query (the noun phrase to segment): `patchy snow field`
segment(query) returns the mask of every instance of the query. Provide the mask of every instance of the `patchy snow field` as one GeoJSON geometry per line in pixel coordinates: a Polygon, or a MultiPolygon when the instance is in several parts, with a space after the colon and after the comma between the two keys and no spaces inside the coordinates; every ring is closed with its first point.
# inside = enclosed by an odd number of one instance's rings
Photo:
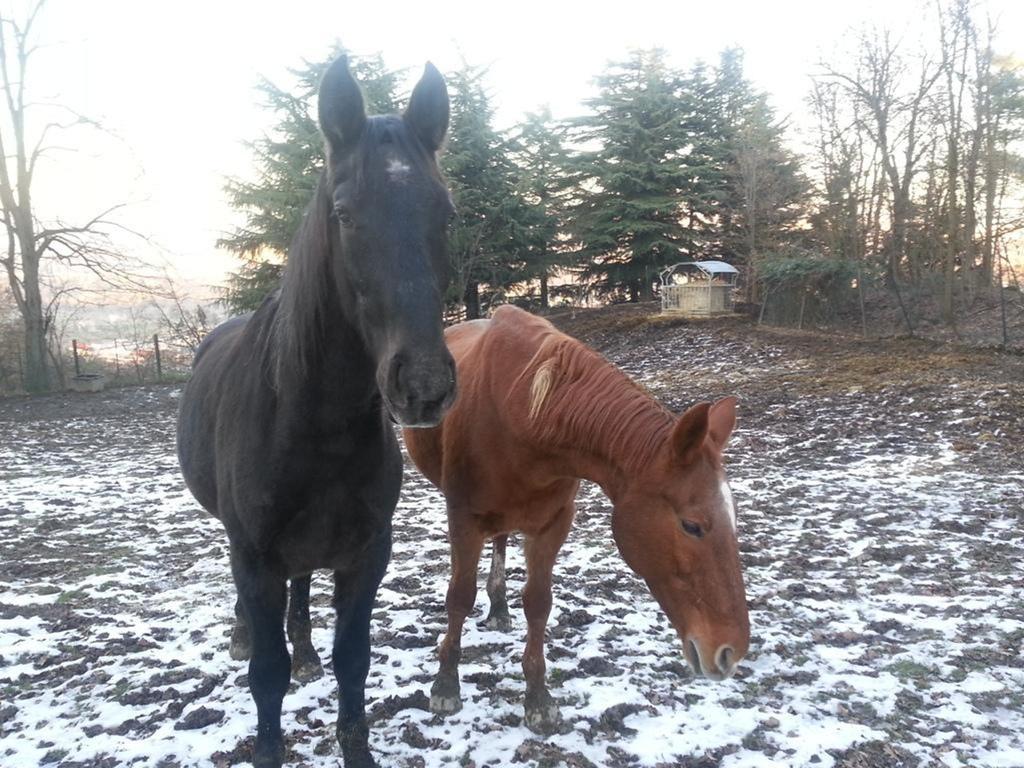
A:
{"type": "MultiPolygon", "coordinates": [[[[445,721],[425,711],[441,632],[448,565],[443,500],[410,468],[396,516],[394,557],[374,614],[373,660],[368,687],[372,747],[382,766],[849,766],[1024,766],[1024,439],[1021,360],[892,343],[877,355],[853,341],[752,331],[736,325],[651,323],[632,315],[616,326],[565,322],[675,408],[732,392],[741,396],[741,415],[729,469],[737,503],[753,635],[750,652],[734,680],[718,684],[691,678],[676,638],[643,586],[622,563],[610,539],[608,503],[593,485],[581,490],[578,520],[556,567],[555,604],[549,626],[549,677],[566,719],[565,732],[549,739],[536,738],[521,722],[524,687],[520,663],[525,626],[516,594],[523,577],[521,551],[509,547],[512,634],[488,631],[479,623],[487,603],[481,587],[476,618],[466,623],[462,672],[465,709],[445,721]]],[[[229,766],[247,763],[256,716],[245,684],[245,664],[231,661],[226,650],[234,600],[220,524],[201,513],[180,480],[173,448],[177,388],[160,387],[0,403],[0,766],[229,766]]],[[[285,700],[284,726],[294,766],[337,766],[335,685],[330,671],[323,679],[291,689],[285,700]]],[[[327,660],[332,622],[327,578],[314,577],[314,643],[327,660]]]]}

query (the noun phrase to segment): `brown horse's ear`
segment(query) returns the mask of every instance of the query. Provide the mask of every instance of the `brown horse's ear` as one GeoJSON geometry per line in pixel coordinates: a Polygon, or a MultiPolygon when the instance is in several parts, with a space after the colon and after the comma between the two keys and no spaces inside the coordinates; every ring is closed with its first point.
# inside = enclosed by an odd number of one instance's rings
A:
{"type": "Polygon", "coordinates": [[[363,98],[358,85],[349,70],[347,56],[341,56],[330,65],[321,82],[318,97],[318,110],[320,127],[331,151],[340,152],[350,148],[360,137],[367,121],[363,98]]]}
{"type": "Polygon", "coordinates": [[[724,449],[735,426],[736,420],[737,397],[730,396],[718,401],[712,405],[708,416],[709,426],[709,437],[720,452],[724,449]]]}
{"type": "Polygon", "coordinates": [[[449,125],[449,97],[445,82],[441,74],[433,64],[428,62],[421,78],[413,90],[404,118],[406,122],[416,134],[428,151],[435,152],[441,147],[449,125]]]}
{"type": "Polygon", "coordinates": [[[693,461],[697,456],[708,434],[709,426],[709,412],[712,406],[707,402],[702,402],[691,407],[683,413],[673,429],[671,440],[674,455],[680,463],[687,464],[693,461]]]}

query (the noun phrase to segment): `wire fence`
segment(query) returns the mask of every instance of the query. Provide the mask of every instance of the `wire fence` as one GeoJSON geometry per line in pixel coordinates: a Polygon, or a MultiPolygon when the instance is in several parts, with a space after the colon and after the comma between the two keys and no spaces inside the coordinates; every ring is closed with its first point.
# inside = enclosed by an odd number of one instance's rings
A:
{"type": "MultiPolygon", "coordinates": [[[[191,346],[155,334],[141,339],[116,339],[91,342],[75,338],[68,344],[52,344],[49,353],[48,367],[52,387],[62,391],[98,391],[104,388],[182,381],[188,377],[193,353],[191,346]]],[[[24,393],[26,380],[24,351],[21,343],[0,345],[0,395],[24,393]]]]}

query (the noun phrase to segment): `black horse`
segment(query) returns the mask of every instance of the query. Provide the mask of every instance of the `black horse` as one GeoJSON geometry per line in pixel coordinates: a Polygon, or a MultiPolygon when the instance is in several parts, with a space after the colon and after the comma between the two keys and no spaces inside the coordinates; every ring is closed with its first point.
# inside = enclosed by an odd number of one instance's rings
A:
{"type": "MultiPolygon", "coordinates": [[[[319,118],[326,145],[327,165],[292,246],[281,286],[251,315],[228,320],[213,331],[196,352],[193,375],[182,396],[177,451],[187,485],[201,505],[225,524],[240,615],[252,640],[248,680],[258,715],[254,765],[280,767],[286,754],[279,718],[291,666],[283,628],[288,578],[308,587],[308,573],[325,567],[334,570],[336,625],[332,659],[340,694],[337,733],[347,768],[376,766],[369,752],[364,690],[369,664],[369,628],[372,604],[390,556],[392,515],[399,495],[403,463],[391,420],[411,426],[436,426],[455,397],[454,367],[442,335],[442,297],[448,278],[446,227],[454,209],[435,160],[450,117],[447,90],[438,70],[428,64],[403,116],[366,117],[362,96],[343,58],[328,69],[319,91],[319,118]]],[[[320,668],[308,639],[296,654],[320,668]]]]}

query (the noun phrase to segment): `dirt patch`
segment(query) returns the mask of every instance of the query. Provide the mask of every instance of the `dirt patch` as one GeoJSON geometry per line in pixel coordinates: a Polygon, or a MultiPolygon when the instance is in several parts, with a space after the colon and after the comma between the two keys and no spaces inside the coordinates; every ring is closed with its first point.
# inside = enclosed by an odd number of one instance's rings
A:
{"type": "MultiPolygon", "coordinates": [[[[1024,371],[1021,357],[899,338],[868,344],[857,338],[755,328],[737,319],[692,321],[654,316],[643,306],[554,316],[555,323],[590,342],[674,410],[732,393],[740,397],[739,425],[727,455],[752,621],[752,648],[735,679],[715,686],[690,675],[677,638],[640,580],[622,563],[609,532],[609,504],[598,488],[583,484],[576,523],[557,564],[547,652],[549,680],[565,721],[564,732],[540,741],[523,726],[522,548],[510,543],[508,580],[513,629],[509,634],[486,630],[483,589],[463,639],[463,711],[445,720],[428,713],[427,698],[442,632],[448,563],[443,499],[410,468],[395,521],[394,556],[373,616],[373,657],[367,691],[372,747],[383,765],[437,767],[452,765],[702,766],[727,765],[858,766],[1024,764],[1021,640],[1024,636],[1019,564],[1024,558],[1024,371]]],[[[235,766],[249,761],[253,712],[243,665],[226,654],[233,599],[223,530],[191,500],[178,473],[173,436],[179,389],[169,386],[0,402],[0,764],[235,766]]],[[[292,688],[285,700],[284,725],[291,761],[304,766],[336,766],[337,689],[331,674],[292,688]]],[[[319,573],[312,589],[314,644],[326,660],[332,646],[331,584],[319,573]]]]}

